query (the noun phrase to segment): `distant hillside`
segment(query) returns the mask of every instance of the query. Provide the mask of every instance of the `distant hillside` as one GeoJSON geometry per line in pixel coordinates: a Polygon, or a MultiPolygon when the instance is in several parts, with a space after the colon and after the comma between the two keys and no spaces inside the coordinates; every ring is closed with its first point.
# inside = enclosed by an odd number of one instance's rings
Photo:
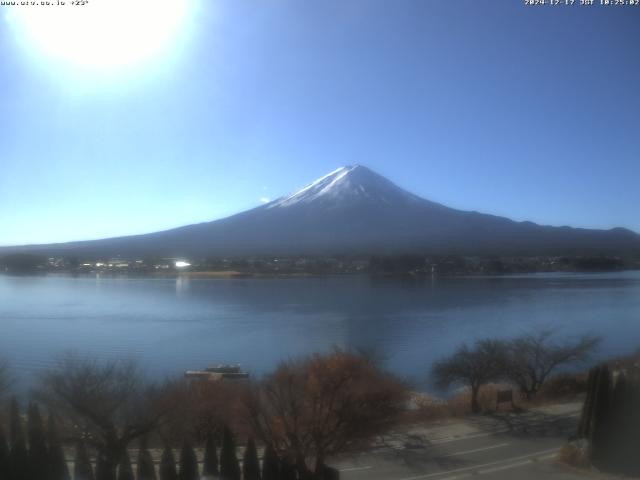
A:
{"type": "Polygon", "coordinates": [[[622,228],[601,230],[543,226],[528,222],[516,222],[506,218],[474,212],[456,210],[421,198],[402,189],[364,166],[350,166],[340,168],[317,180],[296,193],[244,212],[223,219],[150,234],[85,242],[4,248],[0,252],[26,252],[57,255],[142,257],[146,256],[191,257],[222,256],[336,254],[379,254],[408,253],[481,255],[640,255],[640,235],[622,228]]]}

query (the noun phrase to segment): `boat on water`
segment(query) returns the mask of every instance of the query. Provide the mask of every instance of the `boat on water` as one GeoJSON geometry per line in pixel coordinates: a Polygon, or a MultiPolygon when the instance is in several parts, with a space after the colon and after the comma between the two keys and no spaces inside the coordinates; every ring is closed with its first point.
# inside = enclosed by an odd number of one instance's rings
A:
{"type": "Polygon", "coordinates": [[[187,378],[207,380],[241,379],[245,379],[249,378],[249,373],[242,370],[242,369],[240,364],[220,364],[216,365],[207,366],[204,370],[189,370],[185,372],[185,377],[187,378]]]}

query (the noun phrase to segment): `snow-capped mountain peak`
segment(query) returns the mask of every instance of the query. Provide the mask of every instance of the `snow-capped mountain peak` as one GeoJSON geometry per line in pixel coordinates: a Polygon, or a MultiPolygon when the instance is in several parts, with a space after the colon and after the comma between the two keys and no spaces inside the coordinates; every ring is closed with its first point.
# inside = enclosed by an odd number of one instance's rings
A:
{"type": "Polygon", "coordinates": [[[145,235],[54,245],[0,248],[0,253],[30,252],[50,256],[74,256],[95,258],[116,257],[142,258],[146,256],[200,258],[246,256],[342,255],[403,254],[410,253],[422,255],[590,255],[594,254],[637,255],[640,251],[640,235],[621,229],[607,231],[540,226],[529,222],[516,222],[502,217],[458,210],[415,196],[365,167],[356,165],[342,167],[320,178],[293,194],[226,218],[145,235]]]}
{"type": "Polygon", "coordinates": [[[355,202],[367,200],[390,204],[400,200],[404,202],[420,200],[418,197],[398,187],[390,181],[367,168],[361,165],[354,165],[341,167],[318,179],[292,194],[274,201],[266,205],[267,208],[280,208],[319,202],[325,203],[330,202],[355,202]]]}

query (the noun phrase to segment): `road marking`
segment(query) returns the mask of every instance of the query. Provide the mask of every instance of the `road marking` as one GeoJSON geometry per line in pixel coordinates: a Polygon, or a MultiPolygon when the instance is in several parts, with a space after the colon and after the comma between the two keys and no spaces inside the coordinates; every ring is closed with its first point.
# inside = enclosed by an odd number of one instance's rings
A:
{"type": "Polygon", "coordinates": [[[486,469],[478,470],[478,474],[482,475],[489,473],[497,472],[526,465],[533,463],[534,462],[530,459],[510,464],[494,467],[486,469]]]}
{"type": "Polygon", "coordinates": [[[486,467],[496,466],[510,462],[516,462],[527,458],[529,462],[531,461],[530,457],[536,457],[546,455],[544,458],[549,458],[553,456],[548,454],[557,452],[559,448],[554,448],[509,458],[478,465],[473,465],[447,471],[439,472],[434,472],[429,474],[403,478],[398,480],[421,480],[438,476],[443,476],[445,475],[459,473],[472,470],[477,470],[486,467]]]}
{"type": "MultiPolygon", "coordinates": [[[[515,430],[509,428],[497,426],[490,430],[482,432],[473,433],[451,436],[438,436],[427,438],[428,445],[440,445],[473,439],[486,437],[497,436],[506,433],[511,433],[515,430]]],[[[376,451],[403,450],[407,448],[403,445],[397,446],[377,447],[376,451]]],[[[579,411],[560,415],[560,419],[567,418],[579,417],[582,413],[579,411]]],[[[530,425],[525,425],[525,427],[530,427],[534,428],[544,426],[545,421],[541,422],[533,423],[530,425]]],[[[557,420],[551,420],[552,422],[557,420]]]]}
{"type": "Polygon", "coordinates": [[[470,477],[473,475],[483,475],[489,473],[493,473],[531,464],[532,464],[538,461],[546,460],[554,458],[556,454],[553,454],[544,456],[518,462],[501,466],[491,468],[487,469],[478,470],[460,475],[455,476],[443,477],[437,480],[457,480],[470,477]]]}
{"type": "Polygon", "coordinates": [[[462,455],[479,452],[503,447],[510,445],[509,443],[503,443],[501,444],[475,449],[459,452],[452,453],[444,455],[439,456],[438,458],[443,458],[462,455]]]}
{"type": "MultiPolygon", "coordinates": [[[[494,436],[505,433],[509,433],[510,429],[502,429],[494,431],[479,433],[463,435],[456,437],[443,437],[427,439],[429,446],[434,445],[440,445],[473,439],[494,436]]],[[[405,450],[406,448],[404,445],[397,446],[376,447],[376,451],[401,450],[405,450]]]]}
{"type": "Polygon", "coordinates": [[[370,469],[373,467],[371,466],[365,466],[361,467],[351,467],[347,468],[339,469],[340,472],[345,472],[358,471],[370,469]]]}
{"type": "Polygon", "coordinates": [[[466,440],[471,439],[486,437],[497,435],[504,433],[507,433],[511,430],[507,429],[494,430],[495,431],[472,434],[461,436],[457,438],[451,437],[444,437],[430,441],[430,444],[435,445],[442,445],[442,444],[458,442],[466,440]]]}
{"type": "Polygon", "coordinates": [[[464,478],[468,478],[472,476],[472,474],[470,473],[464,473],[464,474],[456,476],[445,477],[440,479],[441,480],[458,480],[464,478]]]}
{"type": "Polygon", "coordinates": [[[541,461],[550,460],[556,458],[557,454],[557,451],[551,454],[539,457],[537,457],[533,460],[539,461],[541,461]]]}
{"type": "MultiPolygon", "coordinates": [[[[508,433],[512,431],[512,429],[500,426],[494,427],[495,429],[479,433],[462,435],[436,437],[431,439],[429,444],[442,444],[455,442],[468,439],[478,438],[496,435],[504,433],[508,433]]],[[[554,422],[559,419],[552,419],[550,420],[535,422],[529,425],[524,426],[533,428],[537,427],[544,426],[545,422],[554,422]]],[[[560,415],[560,419],[565,418],[572,418],[581,416],[581,411],[560,415]]]]}

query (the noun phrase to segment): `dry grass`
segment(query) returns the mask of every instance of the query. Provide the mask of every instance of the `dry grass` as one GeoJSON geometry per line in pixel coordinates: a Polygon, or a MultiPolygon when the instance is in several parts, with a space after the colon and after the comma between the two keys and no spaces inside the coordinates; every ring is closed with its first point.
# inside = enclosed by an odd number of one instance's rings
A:
{"type": "Polygon", "coordinates": [[[537,396],[536,403],[546,403],[562,401],[570,401],[575,399],[586,393],[587,387],[587,373],[579,373],[577,374],[561,374],[550,378],[542,388],[537,396]]]}
{"type": "MultiPolygon", "coordinates": [[[[586,391],[587,374],[582,373],[578,374],[563,374],[551,377],[538,394],[536,398],[529,401],[519,396],[517,389],[513,388],[515,405],[518,412],[533,407],[553,403],[575,401],[581,398],[586,391]]],[[[416,393],[412,394],[412,399],[415,409],[409,415],[412,419],[425,421],[452,418],[464,417],[471,413],[471,392],[467,389],[463,389],[446,400],[426,394],[416,393]]],[[[496,405],[497,391],[512,388],[511,386],[503,384],[487,384],[480,389],[479,398],[481,413],[485,414],[500,411],[513,411],[513,407],[507,403],[496,405]]]]}
{"type": "Polygon", "coordinates": [[[640,368],[640,349],[634,353],[630,355],[618,357],[610,360],[606,363],[614,370],[636,370],[640,368]]]}
{"type": "MultiPolygon", "coordinates": [[[[417,419],[422,420],[434,420],[448,418],[457,418],[466,416],[470,414],[471,400],[471,393],[466,389],[460,391],[448,399],[444,400],[425,394],[414,394],[412,398],[416,408],[412,415],[417,419]]],[[[496,384],[490,384],[481,388],[478,398],[482,413],[490,413],[496,411],[496,399],[498,390],[502,390],[509,387],[496,384]]],[[[511,409],[510,404],[501,404],[499,408],[503,410],[511,409]]]]}
{"type": "Polygon", "coordinates": [[[583,448],[580,448],[576,445],[570,443],[563,446],[558,453],[557,460],[560,462],[575,468],[582,469],[586,469],[590,468],[590,464],[583,448]]]}
{"type": "MultiPolygon", "coordinates": [[[[481,413],[490,413],[496,411],[496,402],[498,390],[508,389],[510,387],[503,385],[489,384],[482,387],[479,392],[478,400],[480,405],[481,413]]],[[[456,416],[463,416],[469,414],[471,402],[471,392],[466,390],[452,397],[448,402],[453,415],[456,416]]],[[[499,408],[502,409],[509,409],[511,408],[509,404],[501,404],[499,408]]]]}
{"type": "Polygon", "coordinates": [[[451,417],[446,401],[430,395],[415,392],[411,394],[411,400],[415,407],[415,408],[407,412],[408,421],[428,421],[451,417]]]}

